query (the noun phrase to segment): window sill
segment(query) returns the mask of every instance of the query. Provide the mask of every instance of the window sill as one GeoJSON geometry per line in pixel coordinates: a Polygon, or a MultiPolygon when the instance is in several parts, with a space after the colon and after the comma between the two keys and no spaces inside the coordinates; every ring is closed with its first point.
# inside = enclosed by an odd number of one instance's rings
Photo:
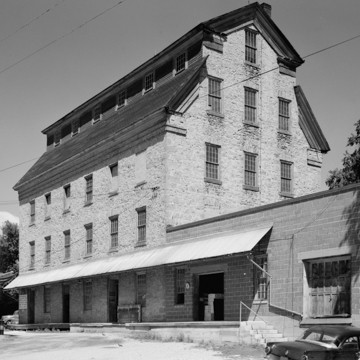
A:
{"type": "Polygon", "coordinates": [[[291,132],[290,131],[278,129],[278,133],[283,135],[292,136],[291,132]]]}
{"type": "Polygon", "coordinates": [[[33,222],[29,224],[29,227],[35,226],[35,222],[33,222]]]}
{"type": "Polygon", "coordinates": [[[48,264],[44,264],[44,268],[50,267],[50,266],[49,262],[48,264]]]}
{"type": "Polygon", "coordinates": [[[257,63],[252,63],[246,60],[244,62],[246,65],[251,67],[257,70],[260,70],[260,65],[257,63]]]}
{"type": "Polygon", "coordinates": [[[87,207],[92,205],[94,203],[91,201],[87,202],[85,202],[84,207],[87,207]]]}
{"type": "Polygon", "coordinates": [[[65,259],[61,262],[64,263],[70,263],[70,259],[65,259]]]}
{"type": "Polygon", "coordinates": [[[63,215],[65,215],[69,213],[70,213],[70,209],[65,209],[67,210],[63,210],[63,215]]]}
{"type": "Polygon", "coordinates": [[[118,247],[112,247],[114,248],[110,248],[108,252],[109,253],[113,253],[118,252],[118,247]]]}
{"type": "Polygon", "coordinates": [[[293,198],[295,197],[294,194],[285,192],[280,192],[280,196],[287,198],[293,198]]]}
{"type": "Polygon", "coordinates": [[[146,184],[146,183],[145,179],[144,181],[142,181],[136,184],[135,187],[136,188],[141,187],[141,186],[146,184]]]}
{"type": "Polygon", "coordinates": [[[259,188],[258,186],[244,185],[243,184],[243,189],[246,190],[254,191],[255,192],[259,192],[259,188]]]}
{"type": "Polygon", "coordinates": [[[135,248],[141,247],[145,247],[146,245],[146,241],[140,241],[142,242],[137,242],[137,245],[136,243],[135,248]]]}
{"type": "Polygon", "coordinates": [[[35,266],[30,266],[28,270],[31,271],[35,270],[35,266]]]}
{"type": "Polygon", "coordinates": [[[51,216],[46,216],[44,219],[44,221],[47,221],[51,219],[51,216]]]}
{"type": "Polygon", "coordinates": [[[174,306],[177,307],[184,307],[185,305],[185,303],[177,304],[175,302],[174,306]]]}
{"type": "Polygon", "coordinates": [[[263,300],[257,299],[256,301],[256,298],[253,302],[253,304],[262,305],[266,305],[268,304],[268,300],[263,300]]]}
{"type": "Polygon", "coordinates": [[[115,196],[119,194],[118,190],[113,190],[115,191],[111,191],[109,194],[109,197],[111,197],[115,196]]]}
{"type": "Polygon", "coordinates": [[[253,127],[257,128],[261,127],[260,126],[258,122],[250,122],[246,120],[244,120],[243,123],[244,125],[253,127]]]}
{"type": "Polygon", "coordinates": [[[223,118],[225,117],[224,114],[216,112],[211,110],[207,110],[207,115],[214,116],[219,118],[223,118]]]}
{"type": "Polygon", "coordinates": [[[222,181],[220,180],[209,178],[205,177],[204,180],[206,182],[218,185],[222,185],[222,181]]]}
{"type": "Polygon", "coordinates": [[[93,257],[92,256],[92,254],[86,254],[83,258],[85,259],[93,257]]]}

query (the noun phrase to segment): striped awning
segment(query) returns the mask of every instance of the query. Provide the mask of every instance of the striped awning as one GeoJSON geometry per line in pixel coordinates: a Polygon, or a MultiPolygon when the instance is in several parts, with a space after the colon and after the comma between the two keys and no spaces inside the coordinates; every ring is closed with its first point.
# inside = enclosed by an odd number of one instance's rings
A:
{"type": "Polygon", "coordinates": [[[83,278],[87,278],[95,276],[154,267],[173,264],[183,263],[196,260],[213,258],[251,251],[256,244],[263,238],[271,228],[273,224],[268,224],[259,228],[234,232],[220,233],[204,237],[170,243],[160,246],[124,254],[82,262],[76,264],[64,266],[54,269],[43,271],[33,271],[21,274],[9,284],[4,289],[10,289],[34,286],[83,278]]]}

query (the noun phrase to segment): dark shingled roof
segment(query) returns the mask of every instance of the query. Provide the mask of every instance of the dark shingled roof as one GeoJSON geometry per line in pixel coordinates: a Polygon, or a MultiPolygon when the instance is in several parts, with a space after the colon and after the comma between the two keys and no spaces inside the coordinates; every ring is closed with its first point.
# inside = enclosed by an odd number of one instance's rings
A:
{"type": "Polygon", "coordinates": [[[299,124],[311,148],[318,150],[324,153],[328,152],[330,149],[329,145],[323,133],[309,104],[301,87],[298,85],[294,87],[294,88],[299,111],[299,124]]]}
{"type": "Polygon", "coordinates": [[[140,97],[113,114],[109,119],[102,120],[95,124],[64,144],[44,153],[40,158],[20,180],[13,188],[16,190],[27,182],[47,172],[53,169],[58,165],[70,159],[85,150],[90,150],[98,144],[120,132],[142,119],[163,109],[165,117],[165,109],[172,105],[177,98],[188,88],[188,84],[192,82],[192,79],[198,75],[200,70],[206,61],[206,58],[200,58],[186,70],[160,86],[140,97]]]}

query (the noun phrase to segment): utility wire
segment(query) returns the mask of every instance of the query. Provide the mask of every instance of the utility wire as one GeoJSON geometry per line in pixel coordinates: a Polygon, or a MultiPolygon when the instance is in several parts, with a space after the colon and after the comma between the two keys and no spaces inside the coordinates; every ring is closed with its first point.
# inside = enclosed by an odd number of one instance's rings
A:
{"type": "Polygon", "coordinates": [[[99,17],[125,2],[127,0],[123,0],[118,2],[114,5],[106,9],[100,13],[89,19],[73,29],[67,33],[64,34],[55,39],[31,53],[22,58],[14,63],[6,67],[0,71],[0,75],[5,72],[26,60],[50,46],[62,39],[73,33],[99,17]]]}
{"type": "Polygon", "coordinates": [[[34,161],[38,159],[38,158],[39,157],[28,160],[25,161],[11,166],[3,169],[0,169],[0,173],[8,170],[22,165],[29,162],[34,161]]]}
{"type": "Polygon", "coordinates": [[[0,38],[0,43],[1,43],[6,40],[18,33],[22,30],[24,29],[43,16],[47,14],[53,10],[62,3],[66,1],[67,0],[62,0],[56,3],[55,3],[53,7],[47,9],[39,15],[17,29],[8,35],[1,39],[0,38]]]}

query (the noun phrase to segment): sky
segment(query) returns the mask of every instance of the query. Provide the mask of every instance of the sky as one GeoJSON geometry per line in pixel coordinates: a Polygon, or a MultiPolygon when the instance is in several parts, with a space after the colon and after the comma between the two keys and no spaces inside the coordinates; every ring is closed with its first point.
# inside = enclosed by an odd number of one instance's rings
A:
{"type": "MultiPolygon", "coordinates": [[[[245,0],[126,0],[118,5],[118,0],[0,0],[0,211],[7,211],[19,217],[18,195],[12,188],[45,150],[46,138],[41,131],[105,88],[118,80],[179,38],[200,23],[253,2],[245,0]]],[[[312,56],[306,56],[360,34],[359,18],[360,0],[266,0],[272,7],[272,18],[305,62],[297,71],[297,83],[301,85],[332,150],[324,158],[322,176],[325,190],[325,180],[330,170],[341,166],[348,136],[354,131],[354,124],[360,117],[359,109],[360,95],[360,72],[358,68],[360,56],[360,37],[312,56]]]]}

